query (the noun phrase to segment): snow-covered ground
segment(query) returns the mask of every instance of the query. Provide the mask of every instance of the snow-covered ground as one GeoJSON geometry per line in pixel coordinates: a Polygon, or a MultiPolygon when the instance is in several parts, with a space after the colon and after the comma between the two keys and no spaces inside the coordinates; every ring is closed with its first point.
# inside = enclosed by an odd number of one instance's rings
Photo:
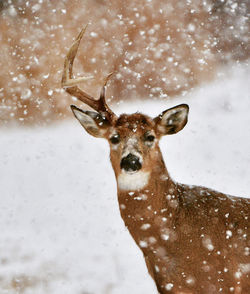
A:
{"type": "MultiPolygon", "coordinates": [[[[0,139],[0,274],[0,293],[64,294],[68,293],[81,294],[151,294],[156,293],[155,287],[147,272],[142,255],[124,226],[119,214],[116,193],[115,179],[109,161],[108,145],[104,140],[92,138],[84,131],[75,119],[47,128],[19,129],[2,129],[0,139]]],[[[116,108],[116,112],[133,112],[138,110],[153,116],[158,114],[163,110],[175,104],[186,102],[190,105],[189,123],[184,130],[176,135],[162,138],[161,146],[169,172],[175,180],[186,183],[204,185],[234,195],[246,197],[250,195],[250,89],[249,85],[250,69],[242,65],[232,68],[226,68],[223,74],[219,74],[216,81],[203,86],[187,96],[170,102],[140,102],[128,105],[123,104],[116,108]]]]}

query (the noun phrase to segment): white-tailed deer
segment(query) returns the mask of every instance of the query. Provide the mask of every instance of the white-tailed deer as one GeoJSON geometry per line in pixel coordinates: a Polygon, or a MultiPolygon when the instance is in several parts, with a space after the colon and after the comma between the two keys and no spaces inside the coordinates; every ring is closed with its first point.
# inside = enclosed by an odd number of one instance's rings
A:
{"type": "Polygon", "coordinates": [[[137,244],[143,252],[148,270],[155,282],[159,293],[192,294],[232,293],[237,294],[250,294],[250,261],[249,250],[250,246],[249,231],[250,200],[226,195],[204,187],[183,185],[172,180],[166,168],[158,143],[161,136],[177,133],[187,124],[188,108],[187,104],[182,104],[165,111],[153,119],[140,113],[130,114],[123,114],[118,117],[114,114],[105,102],[105,94],[106,80],[101,92],[100,99],[96,100],[80,89],[77,84],[86,78],[74,79],[72,69],[75,56],[84,31],[83,29],[67,54],[63,71],[62,84],[66,91],[94,109],[95,112],[82,110],[74,106],[70,106],[75,116],[88,133],[96,137],[107,139],[110,145],[110,158],[116,177],[120,212],[126,226],[137,244]]]}

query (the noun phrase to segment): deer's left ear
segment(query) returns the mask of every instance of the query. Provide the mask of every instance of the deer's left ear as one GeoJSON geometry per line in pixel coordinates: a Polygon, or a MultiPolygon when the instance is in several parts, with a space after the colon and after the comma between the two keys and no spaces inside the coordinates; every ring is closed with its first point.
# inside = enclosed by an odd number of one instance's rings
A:
{"type": "Polygon", "coordinates": [[[107,128],[110,127],[110,122],[98,112],[88,111],[81,110],[81,109],[73,105],[71,105],[71,109],[72,109],[74,115],[80,123],[90,135],[101,138],[105,135],[107,128]]]}
{"type": "Polygon", "coordinates": [[[165,135],[174,134],[178,132],[183,129],[187,122],[188,118],[188,116],[189,108],[187,104],[181,104],[179,105],[174,107],[167,110],[163,112],[157,117],[154,120],[156,124],[156,129],[161,135],[165,135]]]}

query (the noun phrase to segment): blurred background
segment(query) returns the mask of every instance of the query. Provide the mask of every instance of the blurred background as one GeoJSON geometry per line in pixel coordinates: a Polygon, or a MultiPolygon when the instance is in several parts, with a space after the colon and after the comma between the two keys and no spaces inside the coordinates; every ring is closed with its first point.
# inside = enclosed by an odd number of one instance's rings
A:
{"type": "Polygon", "coordinates": [[[69,114],[69,106],[73,99],[63,92],[60,85],[63,63],[67,51],[80,30],[88,23],[89,26],[79,51],[74,73],[82,75],[91,75],[95,77],[82,85],[86,91],[97,97],[104,78],[109,72],[115,72],[109,87],[111,103],[135,100],[135,98],[146,99],[167,100],[177,96],[182,96],[201,83],[214,79],[219,68],[233,62],[243,62],[249,58],[249,1],[211,0],[206,1],[196,0],[167,1],[149,0],[122,1],[118,0],[106,1],[102,0],[42,1],[7,0],[1,1],[0,28],[1,54],[0,59],[0,99],[1,125],[18,124],[46,125],[54,121],[66,118],[69,114]]]}
{"type": "Polygon", "coordinates": [[[141,253],[128,233],[120,217],[117,203],[115,179],[109,161],[108,145],[101,140],[90,138],[73,118],[68,105],[73,103],[85,108],[61,89],[60,83],[65,55],[76,36],[85,25],[89,24],[79,49],[74,66],[75,76],[94,76],[80,86],[90,95],[98,97],[104,79],[108,73],[115,72],[108,83],[107,100],[116,113],[140,111],[153,116],[178,103],[188,103],[190,107],[189,125],[179,134],[162,140],[161,148],[169,170],[173,178],[181,182],[207,186],[227,193],[244,197],[250,196],[249,180],[250,176],[250,120],[249,17],[250,5],[248,0],[179,0],[136,0],[132,1],[76,0],[53,1],[45,0],[0,0],[0,232],[0,293],[26,293],[127,294],[148,294],[157,293],[154,285],[148,274],[141,253]]]}

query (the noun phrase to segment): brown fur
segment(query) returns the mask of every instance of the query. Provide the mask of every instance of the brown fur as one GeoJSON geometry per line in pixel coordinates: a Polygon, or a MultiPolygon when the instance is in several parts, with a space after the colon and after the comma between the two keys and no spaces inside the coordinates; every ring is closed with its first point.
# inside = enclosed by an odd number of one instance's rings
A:
{"type": "MultiPolygon", "coordinates": [[[[165,166],[158,143],[161,136],[157,130],[157,126],[160,122],[161,115],[154,120],[139,113],[129,115],[122,115],[106,127],[105,137],[108,141],[114,132],[120,134],[120,142],[115,149],[110,141],[110,158],[117,180],[122,172],[120,164],[126,142],[132,138],[136,143],[134,150],[143,156],[142,172],[150,172],[150,179],[144,188],[124,190],[120,188],[118,183],[118,197],[120,212],[125,224],[136,243],[142,250],[149,273],[155,281],[159,293],[164,294],[170,293],[177,294],[212,294],[223,293],[246,294],[250,293],[250,259],[249,252],[250,242],[249,237],[250,199],[234,197],[223,194],[204,187],[183,185],[172,180],[165,166]],[[149,131],[156,136],[154,144],[148,147],[143,140],[144,134],[149,131]]],[[[182,121],[175,121],[181,129],[186,123],[186,117],[182,116],[182,121]]],[[[178,111],[185,109],[181,104],[178,111]]]]}
{"type": "MultiPolygon", "coordinates": [[[[159,293],[197,293],[201,294],[222,293],[238,293],[245,294],[250,293],[250,281],[249,276],[250,272],[244,273],[240,269],[240,264],[248,264],[248,272],[250,266],[249,249],[250,242],[249,237],[250,200],[228,196],[204,187],[195,187],[175,183],[170,177],[165,167],[161,153],[157,144],[145,157],[143,152],[145,170],[151,169],[150,183],[142,190],[136,192],[131,196],[128,191],[120,191],[118,186],[118,198],[121,210],[121,215],[127,227],[138,246],[140,246],[140,240],[149,243],[146,248],[141,248],[145,257],[147,266],[156,283],[159,293]],[[151,224],[150,228],[146,230],[141,229],[144,224],[151,224]],[[173,284],[173,288],[169,291],[164,287],[168,284],[173,284]],[[146,195],[147,200],[136,200],[142,195],[146,195]],[[234,291],[230,290],[234,287],[234,291]]],[[[128,121],[137,121],[137,115],[128,116],[128,121]]],[[[138,127],[136,135],[141,136],[141,131],[138,127]]],[[[129,136],[129,130],[125,136],[129,136]]],[[[111,162],[113,157],[111,152],[111,162]]]]}
{"type": "Polygon", "coordinates": [[[118,198],[121,209],[121,216],[135,241],[139,247],[142,240],[148,242],[148,248],[141,248],[145,257],[147,266],[156,283],[159,293],[190,293],[194,294],[229,293],[237,293],[229,289],[241,287],[241,294],[246,294],[250,292],[249,272],[243,274],[239,269],[241,264],[250,264],[249,251],[245,251],[249,244],[249,203],[249,199],[233,198],[203,187],[191,187],[176,183],[170,178],[165,167],[162,163],[161,153],[159,153],[158,163],[152,161],[152,167],[157,166],[157,170],[153,172],[150,182],[145,189],[135,192],[132,197],[126,192],[118,191],[118,198]],[[141,229],[144,224],[151,224],[150,228],[145,231],[141,229]],[[147,196],[147,200],[135,200],[143,194],[147,196]],[[165,286],[170,283],[174,286],[171,290],[166,290],[165,286]],[[241,277],[234,277],[239,270],[241,277]],[[161,180],[161,175],[166,176],[161,180]]]}
{"type": "Polygon", "coordinates": [[[96,137],[102,137],[108,139],[110,146],[110,157],[117,181],[118,197],[120,212],[126,226],[137,244],[143,252],[148,270],[155,281],[159,294],[206,294],[221,293],[248,294],[250,290],[250,262],[249,249],[250,245],[249,234],[250,200],[226,195],[204,187],[188,186],[174,182],[169,175],[164,163],[159,146],[159,141],[162,136],[176,133],[183,129],[187,122],[189,109],[188,105],[182,104],[166,110],[154,119],[139,113],[129,115],[125,114],[117,117],[107,105],[105,99],[105,86],[98,102],[75,86],[79,80],[73,78],[73,63],[82,35],[81,33],[69,50],[65,62],[62,81],[62,86],[67,86],[66,90],[98,112],[83,111],[75,106],[71,106],[73,113],[88,133],[96,137]]]}

